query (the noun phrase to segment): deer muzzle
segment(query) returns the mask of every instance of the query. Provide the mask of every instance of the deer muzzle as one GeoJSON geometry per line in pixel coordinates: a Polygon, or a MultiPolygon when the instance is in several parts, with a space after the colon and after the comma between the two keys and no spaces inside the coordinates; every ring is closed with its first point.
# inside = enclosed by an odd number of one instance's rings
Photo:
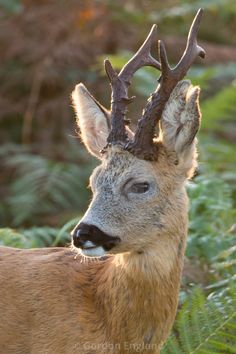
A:
{"type": "Polygon", "coordinates": [[[87,256],[101,256],[110,251],[114,247],[121,242],[119,237],[110,236],[101,230],[96,226],[84,223],[80,223],[72,232],[73,244],[76,247],[81,249],[83,254],[87,256]]]}

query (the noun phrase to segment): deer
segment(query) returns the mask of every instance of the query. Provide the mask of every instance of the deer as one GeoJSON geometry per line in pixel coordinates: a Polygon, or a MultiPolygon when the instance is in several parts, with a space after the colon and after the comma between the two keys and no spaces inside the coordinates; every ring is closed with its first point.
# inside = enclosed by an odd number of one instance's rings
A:
{"type": "Polygon", "coordinates": [[[93,195],[91,202],[85,214],[71,233],[71,247],[32,249],[24,250],[5,247],[0,248],[0,352],[6,354],[46,354],[155,353],[159,353],[171,330],[176,314],[186,244],[188,224],[188,199],[186,191],[186,183],[193,175],[197,165],[196,135],[199,129],[201,117],[199,102],[200,88],[184,78],[192,64],[199,55],[203,59],[206,51],[197,44],[197,37],[203,12],[200,8],[193,21],[188,36],[186,48],[178,64],[173,69],[169,64],[163,41],[158,41],[158,60],[151,55],[151,48],[156,39],[157,28],[154,24],[144,43],[118,74],[109,61],[105,60],[105,69],[111,84],[111,110],[104,108],[81,83],[76,86],[72,97],[82,140],[89,153],[97,157],[101,163],[93,172],[90,178],[90,185],[93,195]],[[130,127],[127,117],[127,106],[135,98],[127,96],[133,74],[143,66],[152,66],[161,72],[156,90],[150,96],[134,131],[130,127]]]}

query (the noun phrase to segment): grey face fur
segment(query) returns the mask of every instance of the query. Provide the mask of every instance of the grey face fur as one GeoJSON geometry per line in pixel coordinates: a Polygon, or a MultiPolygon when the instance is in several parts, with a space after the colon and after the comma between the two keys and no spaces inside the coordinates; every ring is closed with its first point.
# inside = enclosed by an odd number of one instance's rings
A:
{"type": "MultiPolygon", "coordinates": [[[[158,161],[152,162],[139,159],[117,145],[108,149],[106,153],[101,156],[98,151],[106,145],[106,139],[109,132],[108,113],[94,101],[92,97],[82,84],[78,85],[73,94],[73,99],[83,142],[89,151],[102,160],[101,165],[96,168],[90,178],[90,184],[93,194],[93,199],[81,222],[95,226],[105,233],[113,237],[119,237],[122,241],[108,253],[122,253],[127,252],[142,253],[149,252],[159,243],[161,253],[166,245],[173,241],[174,235],[186,232],[187,200],[185,190],[185,181],[192,173],[196,165],[195,136],[199,126],[200,116],[198,105],[199,88],[191,86],[190,82],[182,81],[177,85],[165,107],[162,118],[161,134],[156,143],[158,147],[158,161]]],[[[101,256],[106,253],[103,247],[92,247],[90,243],[87,248],[82,251],[86,256],[101,256]]],[[[129,131],[130,137],[133,132],[129,131]]]]}

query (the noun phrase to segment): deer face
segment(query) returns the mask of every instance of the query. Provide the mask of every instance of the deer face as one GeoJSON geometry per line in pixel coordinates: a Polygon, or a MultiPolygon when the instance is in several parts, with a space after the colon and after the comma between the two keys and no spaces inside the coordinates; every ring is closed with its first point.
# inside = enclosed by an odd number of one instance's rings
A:
{"type": "MultiPolygon", "coordinates": [[[[194,138],[199,126],[200,113],[198,107],[199,87],[194,87],[187,81],[182,81],[176,86],[167,103],[162,116],[160,137],[155,143],[158,158],[154,161],[148,161],[138,158],[118,144],[110,147],[101,155],[99,151],[105,146],[109,132],[109,114],[103,107],[94,100],[83,85],[78,85],[73,94],[73,99],[81,132],[81,137],[89,152],[101,159],[101,165],[96,168],[90,178],[90,184],[93,194],[93,199],[86,213],[73,232],[74,246],[81,248],[83,254],[87,256],[101,256],[107,253],[113,254],[127,252],[141,253],[152,250],[159,242],[162,252],[166,244],[173,242],[178,246],[179,240],[173,236],[186,233],[187,216],[187,202],[184,185],[187,178],[191,176],[196,164],[195,157],[195,143],[194,138]]],[[[134,134],[129,130],[127,133],[130,137],[134,134]]]]}

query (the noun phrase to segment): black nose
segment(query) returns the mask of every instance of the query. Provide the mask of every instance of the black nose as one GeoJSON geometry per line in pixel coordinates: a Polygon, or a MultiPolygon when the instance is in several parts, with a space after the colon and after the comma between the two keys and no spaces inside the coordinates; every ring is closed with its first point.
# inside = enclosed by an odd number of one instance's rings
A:
{"type": "Polygon", "coordinates": [[[72,233],[73,243],[75,247],[82,248],[82,250],[87,240],[94,243],[95,247],[101,246],[106,250],[108,251],[120,242],[120,238],[118,237],[111,236],[107,234],[102,231],[97,227],[93,225],[82,223],[80,223],[73,231],[72,233]]]}
{"type": "Polygon", "coordinates": [[[83,248],[84,243],[89,240],[89,237],[93,232],[91,225],[81,223],[73,230],[72,235],[74,246],[79,248],[83,248]]]}

